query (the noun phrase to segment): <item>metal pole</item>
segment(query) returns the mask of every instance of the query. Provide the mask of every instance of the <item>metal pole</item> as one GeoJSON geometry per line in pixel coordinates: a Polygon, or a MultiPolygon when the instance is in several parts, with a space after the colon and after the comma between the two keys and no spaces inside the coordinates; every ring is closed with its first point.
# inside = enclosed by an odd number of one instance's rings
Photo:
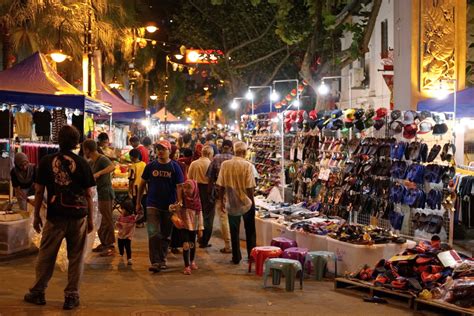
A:
{"type": "Polygon", "coordinates": [[[350,71],[349,72],[349,108],[352,109],[352,75],[350,71]]]}
{"type": "Polygon", "coordinates": [[[281,128],[281,176],[281,187],[282,191],[281,194],[283,202],[284,204],[285,200],[285,186],[286,182],[285,173],[285,167],[284,148],[284,119],[283,110],[280,114],[281,128]]]}

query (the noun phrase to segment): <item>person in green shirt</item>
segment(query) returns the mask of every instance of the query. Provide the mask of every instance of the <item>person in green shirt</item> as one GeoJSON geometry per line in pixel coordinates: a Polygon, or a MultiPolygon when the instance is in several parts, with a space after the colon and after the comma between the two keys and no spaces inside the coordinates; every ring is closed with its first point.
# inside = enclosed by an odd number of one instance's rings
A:
{"type": "Polygon", "coordinates": [[[100,226],[98,230],[98,236],[101,243],[100,245],[93,249],[93,252],[101,252],[101,256],[106,256],[113,255],[115,251],[114,244],[115,244],[114,225],[112,214],[113,212],[113,202],[115,197],[111,180],[111,174],[115,168],[114,164],[105,156],[99,153],[97,149],[97,143],[93,140],[86,140],[83,144],[83,151],[85,156],[89,161],[97,186],[98,200],[98,208],[102,217],[100,226]]]}

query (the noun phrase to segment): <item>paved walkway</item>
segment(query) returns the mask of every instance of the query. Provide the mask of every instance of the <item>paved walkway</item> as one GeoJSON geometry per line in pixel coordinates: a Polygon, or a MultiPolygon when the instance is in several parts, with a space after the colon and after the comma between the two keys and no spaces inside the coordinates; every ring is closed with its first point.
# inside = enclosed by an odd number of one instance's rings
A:
{"type": "MultiPolygon", "coordinates": [[[[219,253],[222,243],[217,237],[212,239],[213,247],[205,250],[198,249],[197,262],[201,268],[190,276],[182,275],[183,264],[181,255],[169,254],[169,270],[154,274],[148,272],[148,256],[145,229],[137,229],[137,233],[132,245],[134,253],[134,266],[127,266],[120,256],[105,258],[93,256],[86,267],[81,292],[81,307],[74,312],[75,315],[214,315],[382,315],[413,315],[412,311],[408,310],[401,302],[392,301],[387,305],[380,305],[362,302],[360,293],[335,292],[331,281],[316,282],[311,280],[305,281],[303,291],[297,289],[292,293],[285,292],[284,287],[263,289],[261,278],[247,272],[247,266],[243,263],[237,266],[229,264],[230,256],[219,253]]],[[[23,302],[21,298],[33,281],[35,256],[0,263],[0,315],[62,315],[62,290],[65,285],[66,273],[56,269],[47,292],[47,305],[43,307],[34,306],[23,302]]]]}

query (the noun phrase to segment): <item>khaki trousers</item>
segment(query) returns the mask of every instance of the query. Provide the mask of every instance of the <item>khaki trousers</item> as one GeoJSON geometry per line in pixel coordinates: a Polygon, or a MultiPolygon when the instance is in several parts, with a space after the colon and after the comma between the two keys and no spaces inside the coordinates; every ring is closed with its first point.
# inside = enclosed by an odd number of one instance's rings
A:
{"type": "Polygon", "coordinates": [[[215,202],[215,209],[217,214],[218,214],[221,225],[222,237],[225,243],[225,248],[227,249],[231,249],[231,238],[230,234],[229,221],[227,211],[221,212],[221,207],[222,201],[217,199],[215,202]]]}
{"type": "Polygon", "coordinates": [[[99,229],[98,230],[98,236],[100,241],[103,246],[109,247],[114,245],[115,241],[114,224],[112,215],[113,213],[113,200],[106,200],[102,201],[98,200],[98,208],[100,213],[102,217],[99,229]]]}
{"type": "Polygon", "coordinates": [[[30,290],[32,292],[44,293],[49,281],[52,277],[58,252],[60,248],[62,241],[65,237],[67,243],[68,273],[68,282],[64,291],[66,296],[79,296],[79,284],[83,273],[84,253],[87,236],[87,221],[85,217],[81,219],[52,219],[47,221],[43,229],[40,247],[36,265],[36,280],[33,286],[30,290]]]}

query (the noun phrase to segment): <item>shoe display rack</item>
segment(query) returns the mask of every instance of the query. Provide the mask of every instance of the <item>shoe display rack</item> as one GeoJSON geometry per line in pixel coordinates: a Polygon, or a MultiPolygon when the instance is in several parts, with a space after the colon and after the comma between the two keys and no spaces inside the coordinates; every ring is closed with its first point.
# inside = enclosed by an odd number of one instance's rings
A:
{"type": "Polygon", "coordinates": [[[280,137],[272,135],[266,134],[254,135],[251,139],[249,148],[251,157],[251,160],[254,164],[259,176],[257,181],[256,194],[267,196],[272,188],[280,186],[281,172],[281,157],[280,150],[281,144],[280,137]]]}

